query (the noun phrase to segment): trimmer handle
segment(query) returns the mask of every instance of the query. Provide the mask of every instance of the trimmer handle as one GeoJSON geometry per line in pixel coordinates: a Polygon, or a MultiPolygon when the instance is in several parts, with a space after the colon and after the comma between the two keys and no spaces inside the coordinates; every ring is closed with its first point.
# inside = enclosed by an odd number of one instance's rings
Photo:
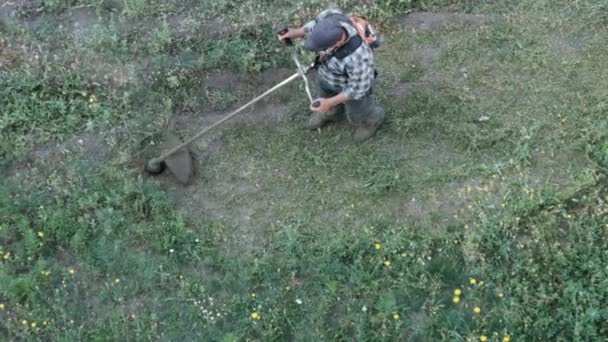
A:
{"type": "MultiPolygon", "coordinates": [[[[289,28],[287,27],[285,27],[278,32],[279,36],[281,36],[285,34],[289,31],[289,28]]],[[[286,45],[291,46],[293,45],[293,42],[291,38],[285,38],[284,41],[286,45]]]]}

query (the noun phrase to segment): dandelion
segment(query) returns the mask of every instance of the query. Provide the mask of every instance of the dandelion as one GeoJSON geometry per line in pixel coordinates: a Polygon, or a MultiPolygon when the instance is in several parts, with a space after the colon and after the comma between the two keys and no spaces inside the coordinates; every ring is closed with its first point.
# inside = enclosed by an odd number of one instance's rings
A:
{"type": "Polygon", "coordinates": [[[402,252],[404,253],[401,253],[402,258],[403,257],[407,257],[408,254],[406,252],[402,252]]]}
{"type": "Polygon", "coordinates": [[[394,320],[398,320],[400,319],[400,315],[396,313],[394,315],[393,313],[393,318],[394,320]]]}
{"type": "Polygon", "coordinates": [[[43,321],[43,325],[46,326],[47,326],[48,322],[49,321],[44,320],[46,321],[43,321]]]}
{"type": "Polygon", "coordinates": [[[481,308],[476,306],[475,308],[474,306],[474,310],[473,310],[475,314],[480,314],[481,312],[481,308]]]}
{"type": "Polygon", "coordinates": [[[4,254],[3,259],[5,260],[9,260],[11,256],[11,254],[12,253],[8,252],[4,254]]]}
{"type": "Polygon", "coordinates": [[[1,303],[0,304],[0,310],[4,310],[5,308],[5,304],[1,303]]]}
{"type": "Polygon", "coordinates": [[[452,303],[458,304],[460,301],[460,297],[456,296],[455,296],[452,301],[454,302],[452,303]]]}
{"type": "Polygon", "coordinates": [[[254,312],[251,314],[251,318],[255,320],[260,320],[261,318],[261,314],[258,313],[258,312],[254,312]]]}
{"type": "Polygon", "coordinates": [[[31,324],[31,328],[36,328],[37,327],[37,323],[36,322],[32,322],[31,324]]]}
{"type": "Polygon", "coordinates": [[[469,208],[467,209],[473,209],[473,205],[471,204],[470,203],[467,207],[469,208]]]}
{"type": "Polygon", "coordinates": [[[94,103],[96,100],[96,96],[94,95],[90,95],[89,99],[89,103],[94,103]]]}
{"type": "Polygon", "coordinates": [[[480,336],[480,341],[484,342],[488,340],[487,336],[483,335],[480,336]]]}
{"type": "Polygon", "coordinates": [[[379,250],[383,247],[382,246],[380,243],[376,243],[375,242],[374,247],[376,250],[379,250]]]}
{"type": "Polygon", "coordinates": [[[474,278],[470,278],[469,281],[471,285],[475,285],[477,282],[478,281],[474,278]]]}
{"type": "Polygon", "coordinates": [[[503,338],[503,342],[509,342],[511,341],[510,336],[506,335],[508,336],[504,336],[503,338]]]}
{"type": "Polygon", "coordinates": [[[391,266],[391,262],[390,260],[386,260],[385,262],[384,260],[384,264],[386,267],[390,267],[391,266]]]}
{"type": "Polygon", "coordinates": [[[464,229],[469,229],[469,225],[467,224],[465,224],[464,227],[464,229]]]}
{"type": "Polygon", "coordinates": [[[506,295],[502,292],[498,293],[498,295],[500,298],[504,298],[505,296],[506,295]]]}
{"type": "Polygon", "coordinates": [[[74,320],[70,320],[69,323],[71,325],[73,325],[75,323],[74,320]]]}
{"type": "Polygon", "coordinates": [[[27,326],[28,322],[27,320],[22,320],[22,325],[27,326]]]}
{"type": "Polygon", "coordinates": [[[479,283],[479,286],[483,286],[484,284],[483,280],[482,282],[481,280],[479,283]]]}
{"type": "Polygon", "coordinates": [[[455,289],[454,291],[454,295],[456,296],[460,296],[462,293],[461,289],[455,289]]]}
{"type": "Polygon", "coordinates": [[[251,293],[251,295],[250,295],[252,299],[256,299],[257,296],[256,293],[251,293]]]}
{"type": "Polygon", "coordinates": [[[121,281],[121,279],[119,278],[117,278],[114,280],[115,284],[119,284],[121,281]]]}
{"type": "Polygon", "coordinates": [[[456,239],[454,240],[453,241],[454,245],[459,245],[460,243],[461,242],[457,239],[456,239]]]}
{"type": "Polygon", "coordinates": [[[73,275],[76,273],[75,269],[74,268],[70,268],[69,271],[70,274],[73,275]]]}
{"type": "Polygon", "coordinates": [[[504,203],[501,203],[501,207],[504,208],[506,208],[508,204],[506,202],[502,202],[504,203]]]}
{"type": "Polygon", "coordinates": [[[44,236],[44,232],[42,231],[38,231],[37,233],[38,237],[43,238],[44,236]]]}

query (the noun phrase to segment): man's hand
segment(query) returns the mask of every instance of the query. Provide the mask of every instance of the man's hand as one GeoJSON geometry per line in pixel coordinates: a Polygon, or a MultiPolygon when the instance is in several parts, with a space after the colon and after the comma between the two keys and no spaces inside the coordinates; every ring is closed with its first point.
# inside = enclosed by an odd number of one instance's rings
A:
{"type": "Polygon", "coordinates": [[[319,98],[312,102],[315,104],[318,102],[319,106],[311,106],[310,108],[312,111],[325,113],[329,111],[333,108],[348,101],[349,97],[344,93],[342,93],[330,98],[319,98]]]}
{"type": "Polygon", "coordinates": [[[297,38],[301,38],[305,36],[305,33],[303,28],[288,28],[286,32],[282,34],[279,34],[279,41],[284,42],[288,39],[297,38]]]}
{"type": "Polygon", "coordinates": [[[331,100],[331,99],[322,98],[318,98],[312,103],[315,104],[319,104],[319,105],[315,107],[316,106],[311,105],[310,109],[315,112],[320,112],[322,113],[329,112],[334,106],[331,100]]]}

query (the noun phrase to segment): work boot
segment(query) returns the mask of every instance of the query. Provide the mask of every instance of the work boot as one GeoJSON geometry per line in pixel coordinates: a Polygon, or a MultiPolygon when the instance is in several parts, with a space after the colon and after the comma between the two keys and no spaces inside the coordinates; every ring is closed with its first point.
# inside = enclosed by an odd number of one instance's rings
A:
{"type": "Polygon", "coordinates": [[[374,136],[379,126],[383,123],[384,119],[384,110],[377,108],[376,111],[376,119],[372,121],[367,121],[363,123],[355,129],[352,135],[353,141],[358,143],[365,141],[374,136]]]}
{"type": "Polygon", "coordinates": [[[335,111],[331,111],[329,112],[324,113],[316,112],[312,112],[306,127],[309,129],[314,130],[322,127],[327,123],[332,121],[336,121],[336,118],[335,111]]]}

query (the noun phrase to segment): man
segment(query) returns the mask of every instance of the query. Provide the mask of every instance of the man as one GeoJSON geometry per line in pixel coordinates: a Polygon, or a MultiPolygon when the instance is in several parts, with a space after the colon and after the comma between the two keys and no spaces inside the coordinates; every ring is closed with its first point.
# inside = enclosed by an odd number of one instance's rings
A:
{"type": "Polygon", "coordinates": [[[324,126],[327,122],[335,120],[337,115],[345,109],[349,122],[355,125],[353,140],[357,142],[362,142],[372,137],[384,119],[384,110],[377,105],[373,92],[373,85],[376,74],[372,49],[368,45],[359,35],[357,30],[353,25],[349,17],[336,10],[325,10],[316,19],[299,28],[291,28],[284,34],[279,36],[280,40],[306,37],[305,49],[319,53],[320,63],[318,71],[321,98],[316,100],[321,104],[317,107],[311,107],[312,113],[307,126],[311,129],[316,129],[324,126]]]}

